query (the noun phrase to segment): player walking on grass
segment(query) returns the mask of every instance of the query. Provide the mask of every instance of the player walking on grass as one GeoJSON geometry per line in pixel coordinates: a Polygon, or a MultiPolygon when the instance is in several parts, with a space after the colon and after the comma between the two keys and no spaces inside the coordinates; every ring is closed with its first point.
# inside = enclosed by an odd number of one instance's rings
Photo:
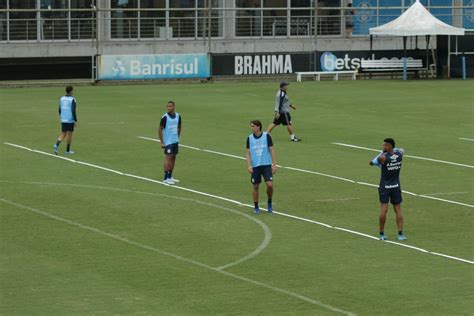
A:
{"type": "Polygon", "coordinates": [[[252,192],[254,204],[254,214],[260,214],[259,203],[259,184],[260,186],[262,175],[266,184],[266,190],[268,199],[267,208],[269,214],[273,212],[272,202],[273,190],[273,175],[277,170],[275,154],[273,147],[273,142],[270,134],[262,131],[262,123],[258,120],[250,121],[250,126],[252,133],[248,136],[246,146],[246,157],[248,165],[248,171],[251,175],[251,181],[253,185],[253,190],[252,192]]]}
{"type": "Polygon", "coordinates": [[[66,95],[60,98],[59,105],[59,114],[61,122],[61,133],[58,137],[56,142],[53,147],[54,148],[54,152],[57,156],[59,146],[65,137],[67,141],[67,147],[66,154],[74,154],[74,152],[70,149],[72,141],[72,135],[77,123],[76,106],[77,104],[75,99],[73,96],[73,86],[66,86],[66,95]]]}
{"type": "Polygon", "coordinates": [[[162,148],[164,148],[165,159],[164,160],[164,183],[172,185],[179,181],[172,177],[172,173],[174,168],[179,145],[179,139],[181,132],[181,117],[175,110],[175,102],[170,100],[167,104],[167,113],[164,114],[161,119],[158,133],[162,148]]]}
{"type": "Polygon", "coordinates": [[[398,235],[397,239],[401,241],[406,239],[403,233],[403,217],[401,209],[402,195],[399,177],[402,165],[404,150],[402,149],[395,148],[395,141],[391,138],[385,138],[383,145],[383,152],[370,161],[369,165],[381,167],[381,178],[379,188],[379,198],[381,205],[381,211],[379,217],[379,236],[380,240],[385,240],[387,239],[384,232],[389,200],[393,206],[396,216],[396,221],[398,229],[398,235]]]}
{"type": "Polygon", "coordinates": [[[274,118],[273,123],[269,125],[267,129],[267,133],[270,133],[277,125],[281,125],[287,126],[288,133],[290,134],[290,140],[294,142],[302,141],[294,135],[294,129],[292,121],[290,114],[290,108],[296,111],[296,106],[291,103],[288,97],[287,91],[289,83],[287,82],[280,82],[280,90],[277,92],[275,104],[275,114],[274,118]]]}

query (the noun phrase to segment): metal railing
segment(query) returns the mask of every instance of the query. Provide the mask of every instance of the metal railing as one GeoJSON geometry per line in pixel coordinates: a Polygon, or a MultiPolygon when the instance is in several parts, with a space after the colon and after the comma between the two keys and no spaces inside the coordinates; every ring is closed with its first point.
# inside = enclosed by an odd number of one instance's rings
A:
{"type": "MultiPolygon", "coordinates": [[[[297,38],[313,37],[317,31],[317,36],[346,36],[349,27],[353,36],[367,36],[369,28],[383,24],[396,18],[407,7],[374,7],[354,8],[355,14],[347,14],[349,7],[265,8],[204,8],[182,9],[167,8],[145,9],[121,8],[103,9],[95,8],[85,9],[23,9],[19,10],[0,8],[0,42],[33,41],[96,41],[96,34],[102,34],[98,41],[129,40],[201,40],[209,37],[219,39],[246,38],[272,38],[276,37],[297,38]]],[[[460,6],[434,7],[429,8],[438,18],[450,24],[474,30],[474,6],[460,6]]]]}

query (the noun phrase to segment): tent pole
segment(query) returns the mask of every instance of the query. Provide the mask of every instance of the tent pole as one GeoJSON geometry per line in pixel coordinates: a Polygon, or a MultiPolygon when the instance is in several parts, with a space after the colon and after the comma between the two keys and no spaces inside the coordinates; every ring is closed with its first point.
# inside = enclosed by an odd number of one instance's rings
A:
{"type": "Polygon", "coordinates": [[[406,51],[407,37],[405,36],[403,36],[403,47],[404,51],[403,58],[403,80],[407,80],[407,49],[406,51]]]}
{"type": "Polygon", "coordinates": [[[451,68],[450,64],[451,56],[451,37],[452,36],[448,35],[448,50],[447,67],[447,78],[450,78],[451,68]]]}
{"type": "Polygon", "coordinates": [[[429,63],[429,49],[430,35],[426,35],[426,76],[428,79],[429,63]]]}

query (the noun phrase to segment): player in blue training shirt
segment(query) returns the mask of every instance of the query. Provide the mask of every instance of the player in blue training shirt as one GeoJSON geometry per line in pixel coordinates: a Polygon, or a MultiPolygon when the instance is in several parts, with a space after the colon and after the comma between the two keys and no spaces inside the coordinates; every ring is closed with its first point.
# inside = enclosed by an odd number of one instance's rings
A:
{"type": "Polygon", "coordinates": [[[403,217],[401,209],[402,198],[402,194],[399,176],[401,170],[404,150],[402,149],[395,148],[395,141],[391,138],[385,138],[383,145],[383,152],[368,163],[373,166],[377,166],[381,168],[381,178],[379,188],[379,198],[381,205],[381,211],[379,217],[379,236],[380,240],[385,240],[387,239],[384,232],[389,200],[393,206],[396,216],[396,221],[398,229],[398,235],[397,239],[401,241],[406,239],[403,233],[403,217]]]}
{"type": "Polygon", "coordinates": [[[248,164],[248,170],[251,175],[251,181],[253,185],[253,189],[254,213],[258,215],[260,211],[258,203],[259,199],[259,184],[260,186],[262,175],[266,184],[266,188],[268,199],[268,212],[272,213],[273,209],[272,205],[273,187],[273,175],[277,170],[275,154],[273,147],[273,142],[271,136],[266,132],[262,132],[262,124],[258,119],[250,122],[250,126],[252,133],[247,137],[246,152],[246,157],[248,164]]]}
{"type": "Polygon", "coordinates": [[[175,102],[170,100],[167,104],[167,113],[164,114],[161,119],[158,133],[162,148],[164,148],[165,159],[164,160],[164,183],[172,185],[179,181],[172,177],[172,173],[174,168],[179,145],[179,137],[181,133],[181,117],[175,110],[175,102]]]}
{"type": "Polygon", "coordinates": [[[58,136],[56,144],[53,145],[54,152],[57,156],[59,145],[65,137],[67,141],[67,154],[74,154],[74,152],[70,149],[72,141],[72,135],[77,123],[76,106],[76,101],[73,95],[73,86],[66,86],[66,95],[60,98],[59,105],[59,112],[61,123],[61,134],[58,136]]]}

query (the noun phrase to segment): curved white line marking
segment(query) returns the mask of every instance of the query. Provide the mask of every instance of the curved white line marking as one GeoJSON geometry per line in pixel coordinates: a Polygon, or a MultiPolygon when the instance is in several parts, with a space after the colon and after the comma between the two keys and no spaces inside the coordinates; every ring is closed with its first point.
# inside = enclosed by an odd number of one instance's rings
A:
{"type": "Polygon", "coordinates": [[[30,211],[39,215],[86,230],[117,240],[136,247],[161,254],[191,264],[213,271],[226,276],[262,287],[269,289],[276,292],[281,293],[311,304],[319,306],[328,310],[350,316],[357,314],[355,314],[321,302],[302,295],[255,280],[212,267],[203,263],[177,255],[173,253],[161,250],[161,249],[145,245],[117,235],[103,231],[99,229],[57,216],[47,212],[24,205],[5,199],[0,197],[0,201],[7,204],[30,211]]]}
{"type": "MultiPolygon", "coordinates": [[[[148,192],[111,187],[108,187],[91,185],[87,185],[64,183],[40,182],[26,181],[12,181],[0,180],[3,183],[12,183],[25,184],[38,185],[61,186],[66,186],[114,191],[132,193],[170,198],[178,200],[194,202],[198,204],[209,206],[219,209],[228,211],[242,216],[254,222],[260,226],[264,233],[264,238],[263,240],[256,249],[247,255],[237,260],[215,268],[218,270],[223,270],[239,264],[252,258],[260,254],[269,244],[272,238],[272,234],[270,228],[265,223],[258,219],[245,213],[243,213],[233,209],[224,207],[216,204],[195,199],[176,196],[172,195],[148,192]]],[[[107,168],[103,169],[107,171],[107,168]]]]}

